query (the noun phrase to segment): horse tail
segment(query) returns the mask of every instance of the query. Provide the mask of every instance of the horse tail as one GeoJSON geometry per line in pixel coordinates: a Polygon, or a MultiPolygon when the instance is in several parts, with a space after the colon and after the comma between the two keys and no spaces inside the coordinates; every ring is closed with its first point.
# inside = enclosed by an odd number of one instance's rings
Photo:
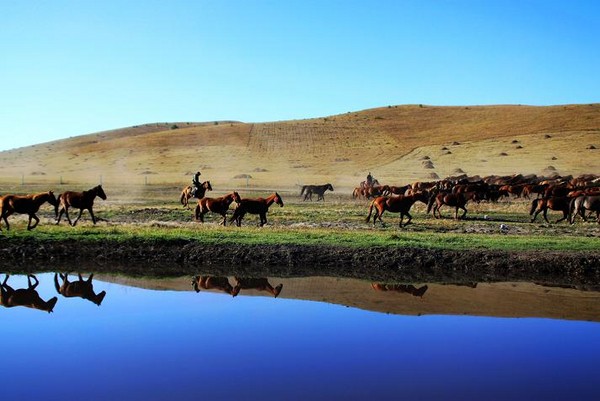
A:
{"type": "Polygon", "coordinates": [[[576,207],[576,201],[578,197],[575,197],[570,201],[569,206],[568,220],[570,224],[574,224],[575,220],[575,216],[576,217],[574,212],[576,207]]]}
{"type": "Polygon", "coordinates": [[[59,274],[55,273],[54,278],[54,282],[56,291],[60,294],[60,285],[58,281],[58,275],[59,274]]]}
{"type": "Polygon", "coordinates": [[[54,205],[55,213],[55,219],[58,219],[59,209],[60,206],[62,202],[62,193],[58,195],[56,199],[56,204],[54,205]]]}
{"type": "Polygon", "coordinates": [[[538,199],[534,199],[532,202],[529,214],[531,215],[535,212],[538,207],[538,199]]]}
{"type": "MultiPolygon", "coordinates": [[[[366,223],[369,223],[372,213],[372,212],[374,205],[375,200],[371,201],[370,203],[368,216],[366,218],[366,223]]],[[[374,219],[375,221],[375,218],[374,219]]]]}
{"type": "Polygon", "coordinates": [[[307,186],[308,185],[303,185],[301,189],[300,196],[301,196],[303,195],[305,190],[307,186]]]}
{"type": "Polygon", "coordinates": [[[185,205],[185,204],[184,200],[186,196],[186,193],[185,188],[181,193],[180,199],[180,203],[183,205],[185,205]]]}

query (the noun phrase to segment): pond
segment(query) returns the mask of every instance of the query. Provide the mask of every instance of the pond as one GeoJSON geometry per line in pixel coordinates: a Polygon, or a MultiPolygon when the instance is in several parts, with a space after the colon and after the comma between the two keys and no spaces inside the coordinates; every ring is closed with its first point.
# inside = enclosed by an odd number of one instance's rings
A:
{"type": "MultiPolygon", "coordinates": [[[[322,277],[240,280],[230,277],[220,281],[216,278],[196,281],[196,293],[190,277],[163,279],[136,279],[123,276],[95,275],[91,281],[95,295],[105,291],[99,306],[90,300],[58,294],[53,273],[37,273],[38,287],[18,293],[37,293],[44,302],[58,296],[52,313],[21,306],[0,309],[2,328],[2,397],[15,400],[108,400],[129,399],[162,400],[347,400],[400,399],[427,400],[594,400],[598,398],[600,369],[600,292],[527,283],[417,284],[392,284],[322,277]],[[270,284],[275,292],[256,289],[270,284]]],[[[11,274],[4,288],[4,305],[11,289],[28,289],[28,276],[11,274]]],[[[78,282],[77,274],[70,274],[69,282],[78,282]]],[[[89,280],[85,273],[80,288],[89,280]]],[[[55,276],[59,285],[63,283],[62,276],[55,276]]]]}

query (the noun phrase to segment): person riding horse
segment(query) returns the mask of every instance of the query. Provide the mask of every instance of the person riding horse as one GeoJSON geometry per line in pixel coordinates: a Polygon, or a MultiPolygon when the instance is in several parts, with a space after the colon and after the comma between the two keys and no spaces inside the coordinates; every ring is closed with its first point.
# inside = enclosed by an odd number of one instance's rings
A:
{"type": "Polygon", "coordinates": [[[192,187],[191,196],[194,197],[195,197],[197,190],[200,188],[201,184],[199,180],[199,177],[201,174],[198,170],[193,177],[192,180],[192,187]]]}

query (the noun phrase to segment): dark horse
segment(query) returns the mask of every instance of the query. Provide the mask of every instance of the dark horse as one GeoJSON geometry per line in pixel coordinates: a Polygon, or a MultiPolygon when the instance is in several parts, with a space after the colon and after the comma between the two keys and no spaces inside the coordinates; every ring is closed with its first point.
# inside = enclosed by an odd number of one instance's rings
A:
{"type": "Polygon", "coordinates": [[[87,191],[79,192],[68,191],[59,195],[60,211],[58,212],[56,224],[60,223],[61,218],[64,213],[70,225],[74,227],[80,218],[84,210],[88,210],[92,219],[93,224],[96,224],[96,219],[93,212],[93,208],[94,200],[97,196],[106,201],[107,197],[101,185],[99,185],[87,191]],[[80,210],[77,218],[72,223],[67,210],[72,207],[80,210]]]}
{"type": "Polygon", "coordinates": [[[36,290],[39,283],[38,279],[33,275],[28,275],[28,288],[17,289],[15,290],[6,283],[9,277],[8,273],[0,286],[0,304],[6,307],[23,306],[48,312],[48,313],[52,312],[58,298],[54,297],[46,301],[41,298],[36,290]],[[36,282],[32,284],[32,278],[36,282]]]}
{"type": "Polygon", "coordinates": [[[327,190],[334,191],[332,184],[328,183],[323,185],[303,185],[300,194],[301,197],[304,193],[304,201],[311,200],[312,202],[312,197],[313,193],[317,195],[317,201],[324,200],[324,194],[327,190]]]}
{"type": "Polygon", "coordinates": [[[266,215],[270,206],[275,203],[281,207],[285,206],[279,194],[275,192],[266,198],[250,198],[242,199],[238,202],[238,206],[235,210],[230,222],[236,222],[237,226],[241,226],[241,222],[246,213],[257,214],[260,216],[260,227],[264,226],[267,222],[267,218],[266,215]]]}
{"type": "Polygon", "coordinates": [[[531,222],[533,223],[540,212],[543,212],[543,216],[546,222],[550,223],[547,217],[547,210],[549,209],[557,211],[561,211],[563,213],[563,217],[555,222],[557,223],[567,219],[569,214],[569,210],[570,198],[566,197],[550,197],[548,198],[537,198],[532,201],[531,209],[529,214],[533,216],[531,222]]]}
{"type": "Polygon", "coordinates": [[[199,199],[195,211],[195,216],[196,220],[201,220],[199,221],[204,222],[204,215],[210,211],[211,212],[220,214],[223,218],[222,224],[225,226],[226,224],[226,215],[232,202],[236,201],[236,203],[239,203],[240,199],[239,195],[236,191],[222,197],[214,198],[210,198],[206,197],[199,199]]]}
{"type": "Polygon", "coordinates": [[[24,196],[14,195],[7,195],[2,197],[0,207],[0,216],[5,222],[7,230],[9,230],[9,224],[7,218],[14,213],[25,214],[29,215],[27,230],[31,230],[37,226],[39,222],[39,219],[36,214],[42,204],[48,202],[55,207],[55,212],[58,202],[52,191],[24,196]],[[32,219],[36,222],[32,225],[32,219]]]}
{"type": "Polygon", "coordinates": [[[404,225],[410,224],[412,217],[409,213],[410,208],[418,201],[420,201],[427,204],[430,195],[424,191],[418,192],[411,195],[403,195],[387,197],[381,196],[374,199],[369,206],[369,213],[366,219],[367,224],[369,222],[374,208],[375,212],[373,216],[373,226],[378,219],[383,224],[381,217],[385,210],[394,213],[400,213],[399,227],[402,227],[402,223],[405,215],[409,218],[404,225]]]}
{"type": "Polygon", "coordinates": [[[455,207],[455,219],[459,219],[457,210],[462,209],[463,213],[460,217],[460,219],[464,218],[467,212],[465,205],[470,200],[478,201],[479,199],[476,192],[452,193],[441,192],[433,196],[429,200],[427,210],[428,214],[432,209],[434,218],[441,218],[440,208],[444,205],[455,207]]]}
{"type": "MultiPolygon", "coordinates": [[[[189,200],[192,196],[192,186],[187,185],[182,191],[180,197],[180,202],[184,207],[189,208],[189,200]]],[[[210,181],[204,181],[197,190],[195,196],[198,200],[205,196],[206,191],[213,191],[211,186],[210,181]]]]}
{"type": "Polygon", "coordinates": [[[65,297],[77,297],[88,300],[99,306],[100,306],[106,294],[106,290],[96,294],[94,291],[92,282],[93,278],[93,274],[91,274],[87,280],[84,280],[80,274],[78,274],[78,281],[69,281],[68,277],[68,273],[60,274],[60,278],[62,279],[62,284],[59,284],[58,273],[55,273],[54,280],[55,287],[57,292],[65,297]]]}

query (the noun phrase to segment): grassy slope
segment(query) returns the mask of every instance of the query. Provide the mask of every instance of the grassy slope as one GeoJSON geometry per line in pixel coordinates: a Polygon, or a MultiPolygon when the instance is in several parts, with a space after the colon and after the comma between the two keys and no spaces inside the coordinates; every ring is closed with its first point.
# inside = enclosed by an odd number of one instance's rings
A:
{"type": "Polygon", "coordinates": [[[439,107],[421,106],[392,106],[315,119],[251,124],[234,122],[150,124],[77,137],[4,152],[0,152],[0,183],[36,182],[54,185],[61,181],[69,185],[84,187],[102,181],[105,185],[131,183],[168,183],[182,186],[188,183],[193,172],[200,169],[216,188],[244,188],[247,181],[233,178],[242,173],[251,174],[250,186],[264,188],[293,188],[298,184],[331,182],[334,186],[349,189],[359,183],[369,170],[384,183],[401,184],[420,179],[429,179],[431,172],[443,177],[462,171],[472,175],[527,173],[547,174],[555,170],[560,174],[600,173],[600,150],[588,149],[591,144],[600,149],[600,104],[542,107],[516,106],[439,107]],[[426,155],[435,168],[425,168],[423,161],[426,155]]]}

